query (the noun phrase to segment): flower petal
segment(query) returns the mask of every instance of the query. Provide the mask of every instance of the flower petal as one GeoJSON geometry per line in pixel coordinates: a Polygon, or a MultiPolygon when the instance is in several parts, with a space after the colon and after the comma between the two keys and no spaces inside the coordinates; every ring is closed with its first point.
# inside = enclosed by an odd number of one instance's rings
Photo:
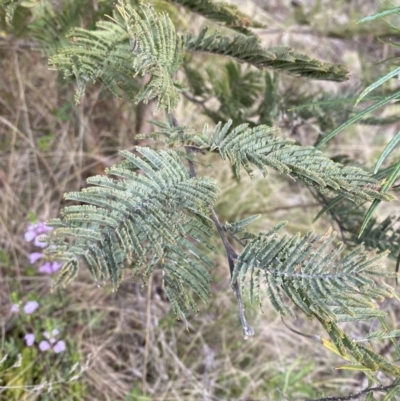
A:
{"type": "Polygon", "coordinates": [[[28,333],[30,334],[26,334],[24,338],[25,338],[26,345],[29,347],[32,346],[35,340],[35,335],[32,333],[28,333]]]}
{"type": "Polygon", "coordinates": [[[30,242],[31,241],[35,238],[36,238],[36,232],[32,230],[29,230],[29,227],[28,230],[25,232],[24,237],[26,242],[30,242]]]}
{"type": "Polygon", "coordinates": [[[59,330],[57,329],[53,329],[52,331],[52,335],[55,336],[57,336],[59,334],[59,330]]]}
{"type": "Polygon", "coordinates": [[[65,351],[66,347],[66,346],[65,342],[61,340],[62,341],[58,341],[56,345],[55,345],[53,349],[55,353],[59,353],[65,351]]]}
{"type": "Polygon", "coordinates": [[[53,274],[53,272],[51,262],[46,262],[46,263],[39,267],[38,271],[41,273],[49,274],[53,274]]]}
{"type": "Polygon", "coordinates": [[[52,348],[51,347],[51,346],[48,341],[44,340],[42,341],[41,341],[39,345],[39,349],[42,351],[46,351],[52,348]]]}
{"type": "Polygon", "coordinates": [[[52,227],[47,226],[44,222],[38,222],[36,230],[37,235],[38,234],[43,234],[48,232],[52,230],[52,227]]]}
{"type": "Polygon", "coordinates": [[[32,314],[39,306],[38,302],[36,301],[28,301],[25,305],[23,309],[26,314],[32,314]]]}
{"type": "Polygon", "coordinates": [[[46,331],[44,333],[43,331],[43,336],[47,339],[51,338],[50,337],[50,333],[46,331]]]}
{"type": "Polygon", "coordinates": [[[37,236],[36,237],[34,240],[34,245],[38,247],[44,248],[48,246],[48,242],[44,241],[43,241],[45,236],[42,234],[37,236]]]}
{"type": "Polygon", "coordinates": [[[33,264],[38,260],[44,256],[42,253],[38,252],[34,252],[29,254],[29,263],[32,264],[33,264]]]}
{"type": "Polygon", "coordinates": [[[62,264],[58,262],[46,262],[46,263],[39,267],[38,271],[45,274],[53,274],[61,268],[62,264]]]}
{"type": "Polygon", "coordinates": [[[13,313],[19,313],[19,305],[17,304],[13,304],[10,309],[10,312],[13,313]]]}
{"type": "Polygon", "coordinates": [[[52,262],[52,267],[51,265],[52,271],[52,273],[54,273],[58,271],[62,266],[62,263],[58,262],[52,262]]]}

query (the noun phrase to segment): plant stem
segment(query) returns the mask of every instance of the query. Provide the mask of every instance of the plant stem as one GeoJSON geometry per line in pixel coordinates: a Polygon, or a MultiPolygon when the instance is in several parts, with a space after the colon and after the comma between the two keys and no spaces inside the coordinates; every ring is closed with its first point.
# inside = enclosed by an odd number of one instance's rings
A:
{"type": "Polygon", "coordinates": [[[399,379],[397,379],[390,385],[386,386],[370,387],[363,390],[359,392],[345,396],[333,397],[327,397],[315,399],[311,400],[312,399],[308,399],[305,401],[346,401],[355,400],[359,399],[360,396],[375,392],[381,392],[386,393],[390,390],[394,388],[399,386],[399,379]]]}
{"type": "MultiPolygon", "coordinates": [[[[231,278],[232,278],[234,267],[234,262],[237,258],[237,253],[232,247],[228,240],[222,225],[219,220],[218,216],[213,208],[211,208],[211,217],[216,227],[218,232],[226,251],[227,255],[231,278]]],[[[231,285],[238,302],[239,317],[242,327],[243,335],[245,340],[254,335],[254,331],[248,324],[246,320],[244,312],[245,312],[244,304],[242,298],[240,289],[237,279],[231,285]]],[[[191,177],[196,177],[196,172],[194,163],[189,157],[188,161],[190,174],[191,177]]],[[[195,152],[192,147],[184,146],[186,153],[190,156],[195,152]]],[[[180,126],[172,113],[170,113],[172,124],[176,127],[180,126]]],[[[183,131],[181,134],[183,135],[183,131]]]]}

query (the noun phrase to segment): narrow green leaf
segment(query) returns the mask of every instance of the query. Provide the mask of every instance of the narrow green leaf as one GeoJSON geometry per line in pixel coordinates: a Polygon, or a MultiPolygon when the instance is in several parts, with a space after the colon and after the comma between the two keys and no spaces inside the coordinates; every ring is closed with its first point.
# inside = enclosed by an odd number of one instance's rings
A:
{"type": "Polygon", "coordinates": [[[364,336],[363,340],[380,339],[378,340],[389,338],[400,337],[400,330],[394,330],[389,332],[383,331],[377,331],[371,332],[364,336]]]}
{"type": "MultiPolygon", "coordinates": [[[[391,341],[393,345],[396,352],[396,356],[399,357],[400,357],[400,347],[397,341],[394,337],[391,337],[391,341]]],[[[386,322],[383,317],[378,317],[379,320],[383,328],[388,332],[389,332],[389,328],[386,322]]]]}
{"type": "Polygon", "coordinates": [[[353,370],[362,371],[366,371],[370,372],[371,370],[371,369],[362,365],[340,365],[342,366],[338,366],[334,369],[339,370],[353,370]]]}
{"type": "Polygon", "coordinates": [[[384,98],[383,99],[358,113],[354,116],[338,127],[329,134],[324,137],[316,146],[317,149],[327,142],[335,136],[341,131],[345,128],[349,126],[371,112],[379,108],[388,103],[392,100],[400,97],[400,91],[398,91],[393,94],[384,98]]]}
{"type": "Polygon", "coordinates": [[[400,130],[390,141],[385,148],[381,154],[377,162],[375,167],[374,174],[376,174],[384,161],[388,156],[394,149],[400,141],[400,130]]]}
{"type": "Polygon", "coordinates": [[[355,104],[357,105],[364,97],[372,91],[380,86],[391,78],[397,75],[399,75],[400,71],[400,67],[398,67],[391,71],[387,74],[373,83],[365,89],[364,90],[359,96],[355,104]]]}
{"type": "MultiPolygon", "coordinates": [[[[392,172],[387,178],[386,181],[382,187],[380,192],[383,193],[387,193],[390,188],[396,180],[400,174],[400,161],[395,165],[395,169],[392,172]]],[[[365,217],[360,230],[359,234],[359,238],[360,238],[366,227],[368,223],[371,218],[373,213],[379,204],[380,204],[381,200],[377,199],[375,199],[372,203],[365,217]]]]}
{"type": "Polygon", "coordinates": [[[387,9],[381,12],[379,12],[361,19],[356,23],[358,24],[374,20],[382,18],[389,15],[396,14],[396,13],[399,14],[400,12],[400,7],[394,7],[396,8],[387,9]]]}
{"type": "Polygon", "coordinates": [[[394,387],[388,392],[382,400],[383,401],[395,401],[397,400],[396,395],[400,394],[399,393],[399,389],[398,387],[394,387]]]}
{"type": "MultiPolygon", "coordinates": [[[[351,103],[356,101],[358,97],[348,97],[344,98],[340,98],[325,100],[318,101],[306,103],[289,108],[288,111],[293,111],[311,107],[318,106],[329,106],[338,105],[346,103],[351,103]]],[[[372,96],[370,97],[366,98],[362,101],[372,101],[381,99],[382,96],[372,96]]]]}
{"type": "Polygon", "coordinates": [[[342,195],[338,195],[338,196],[334,198],[320,210],[313,220],[312,223],[316,222],[323,214],[327,212],[334,207],[343,200],[344,196],[342,195]]]}
{"type": "Polygon", "coordinates": [[[361,227],[360,230],[358,237],[359,238],[361,237],[363,233],[371,218],[373,213],[380,203],[381,201],[377,199],[375,199],[372,203],[365,216],[361,227]]]}

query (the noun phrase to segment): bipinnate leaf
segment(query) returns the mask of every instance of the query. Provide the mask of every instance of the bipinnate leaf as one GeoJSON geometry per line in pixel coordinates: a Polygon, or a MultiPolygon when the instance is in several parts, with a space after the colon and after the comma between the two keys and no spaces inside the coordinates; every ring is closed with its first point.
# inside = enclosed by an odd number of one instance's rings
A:
{"type": "Polygon", "coordinates": [[[55,285],[66,284],[75,277],[80,266],[84,264],[88,267],[96,281],[101,282],[111,280],[113,287],[117,288],[123,278],[123,274],[129,265],[134,278],[142,270],[145,283],[155,268],[163,270],[163,283],[175,312],[180,315],[185,315],[189,309],[197,310],[189,288],[203,301],[207,300],[210,294],[209,283],[211,278],[207,270],[213,267],[213,262],[198,248],[205,247],[215,251],[210,239],[212,232],[208,217],[210,209],[216,199],[218,191],[214,181],[206,177],[192,177],[175,152],[157,152],[148,148],[135,147],[136,154],[126,151],[120,152],[125,160],[118,164],[107,169],[107,175],[90,177],[87,182],[93,186],[78,192],[66,194],[65,199],[79,202],[82,204],[65,207],[61,213],[63,218],[50,220],[49,225],[55,228],[53,235],[54,247],[49,248],[54,257],[65,262],[55,285]]]}

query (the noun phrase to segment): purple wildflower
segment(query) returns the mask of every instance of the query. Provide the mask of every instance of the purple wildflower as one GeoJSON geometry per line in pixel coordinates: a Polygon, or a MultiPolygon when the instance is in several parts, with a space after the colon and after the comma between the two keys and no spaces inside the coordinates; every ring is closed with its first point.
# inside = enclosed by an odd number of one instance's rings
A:
{"type": "Polygon", "coordinates": [[[65,351],[66,347],[66,346],[65,342],[61,340],[62,341],[58,341],[57,344],[54,345],[53,349],[56,354],[57,352],[57,354],[62,352],[65,351]]]}
{"type": "Polygon", "coordinates": [[[29,242],[33,240],[36,236],[36,232],[34,228],[34,225],[29,225],[26,232],[25,231],[24,237],[26,242],[29,242]]]}
{"type": "Polygon", "coordinates": [[[55,353],[59,353],[63,352],[66,348],[66,346],[65,342],[61,340],[57,341],[55,337],[59,334],[59,330],[58,329],[54,329],[51,334],[47,331],[43,333],[44,337],[48,340],[44,340],[40,342],[39,347],[41,351],[45,351],[50,350],[53,345],[53,350],[55,353]]]}
{"type": "Polygon", "coordinates": [[[35,245],[42,247],[44,247],[42,244],[38,245],[36,243],[36,239],[39,235],[44,234],[45,234],[53,229],[42,222],[37,222],[39,223],[29,225],[26,232],[25,231],[24,237],[26,242],[29,242],[35,239],[35,245]]]}
{"type": "Polygon", "coordinates": [[[10,309],[10,312],[13,313],[19,313],[19,305],[17,304],[13,304],[10,309]]]}
{"type": "Polygon", "coordinates": [[[47,331],[43,333],[43,334],[46,339],[50,339],[53,335],[53,337],[58,335],[59,334],[59,330],[57,329],[53,329],[51,334],[48,332],[47,331]]]}
{"type": "Polygon", "coordinates": [[[48,242],[47,242],[44,240],[45,236],[43,235],[38,235],[34,240],[34,245],[38,247],[44,248],[48,246],[48,242]]]}
{"type": "Polygon", "coordinates": [[[40,267],[39,267],[38,271],[42,273],[49,274],[53,274],[61,268],[62,264],[58,262],[52,261],[54,262],[47,262],[40,267]]]}
{"type": "Polygon", "coordinates": [[[39,343],[39,349],[44,352],[45,351],[49,350],[50,348],[51,350],[51,346],[48,341],[44,340],[39,343]]]}
{"type": "Polygon", "coordinates": [[[29,347],[32,346],[35,340],[35,335],[31,333],[27,334],[26,334],[24,338],[25,338],[26,345],[29,347]]]}
{"type": "Polygon", "coordinates": [[[33,252],[29,254],[29,263],[32,264],[33,264],[38,260],[44,256],[42,253],[38,252],[33,252]]]}
{"type": "Polygon", "coordinates": [[[32,314],[39,306],[38,302],[36,301],[28,301],[24,306],[24,312],[27,314],[32,314]]]}

